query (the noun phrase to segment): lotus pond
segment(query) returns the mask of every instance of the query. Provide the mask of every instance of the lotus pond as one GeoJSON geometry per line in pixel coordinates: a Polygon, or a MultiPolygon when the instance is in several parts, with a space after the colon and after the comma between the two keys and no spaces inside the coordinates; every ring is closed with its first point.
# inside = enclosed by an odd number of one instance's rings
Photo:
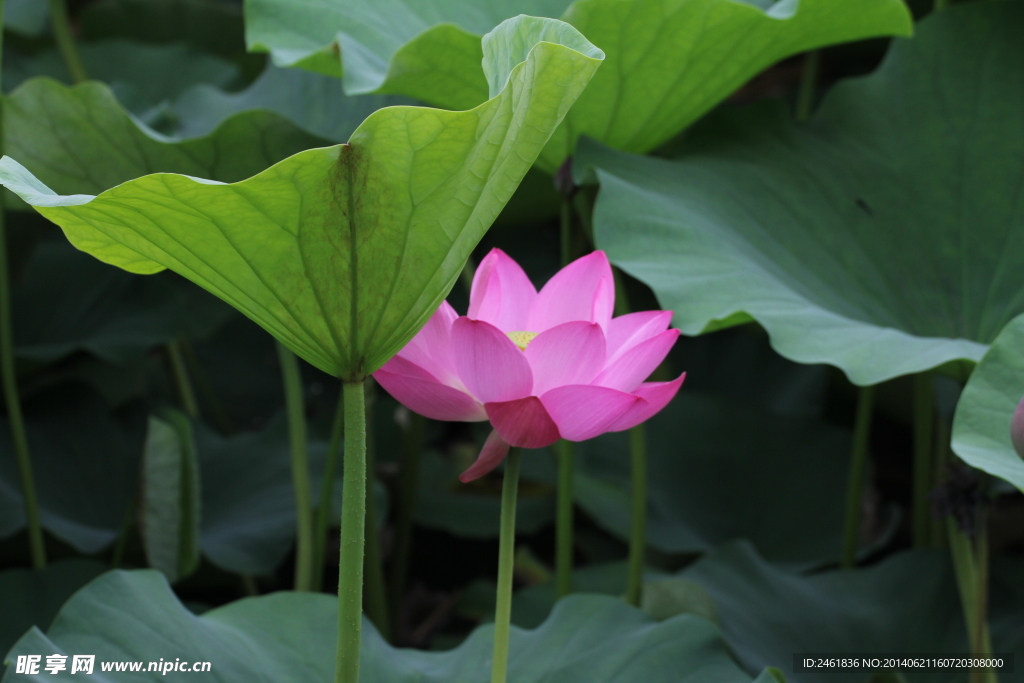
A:
{"type": "Polygon", "coordinates": [[[2,67],[0,74],[0,651],[4,682],[52,680],[397,683],[1003,683],[1024,679],[1024,0],[0,0],[2,67]]]}

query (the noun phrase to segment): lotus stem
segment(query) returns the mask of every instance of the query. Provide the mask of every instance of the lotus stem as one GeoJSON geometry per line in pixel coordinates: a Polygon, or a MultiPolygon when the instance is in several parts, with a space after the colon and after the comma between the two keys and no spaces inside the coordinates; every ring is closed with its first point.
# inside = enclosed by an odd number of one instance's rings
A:
{"type": "Polygon", "coordinates": [[[556,584],[558,597],[563,597],[571,592],[572,582],[574,535],[573,521],[573,490],[574,450],[573,443],[565,440],[561,440],[556,443],[558,466],[557,510],[556,529],[556,584]]]}
{"type": "MultiPolygon", "coordinates": [[[[7,243],[2,193],[0,196],[0,373],[2,377],[3,391],[19,474],[29,540],[32,565],[36,570],[46,567],[46,554],[26,429],[20,401],[15,370],[13,334],[11,316],[10,276],[7,249],[7,243]]],[[[2,154],[3,128],[2,109],[4,102],[0,94],[0,154],[2,154]]],[[[0,0],[0,54],[2,54],[2,40],[3,28],[2,17],[4,1],[0,0]]]]}
{"type": "Polygon", "coordinates": [[[373,381],[365,383],[366,389],[366,405],[365,409],[367,421],[366,456],[366,470],[370,482],[365,504],[366,530],[364,551],[365,557],[365,568],[366,610],[367,614],[385,640],[391,641],[391,632],[387,602],[387,596],[383,574],[378,527],[376,492],[373,485],[375,468],[375,448],[373,410],[374,406],[373,381]]]}
{"type": "MultiPolygon", "coordinates": [[[[948,467],[952,457],[951,442],[951,424],[940,417],[936,422],[936,433],[934,454],[932,486],[934,490],[942,486],[948,473],[948,467]]],[[[942,548],[948,545],[948,533],[941,521],[932,516],[930,528],[930,546],[937,548],[942,548]]]]}
{"type": "Polygon", "coordinates": [[[643,576],[646,544],[647,496],[647,477],[648,479],[645,426],[641,424],[631,428],[630,433],[631,480],[632,488],[631,493],[632,505],[626,600],[632,605],[639,607],[642,599],[643,576]]]}
{"type": "MultiPolygon", "coordinates": [[[[975,536],[974,540],[960,528],[952,516],[946,518],[947,534],[963,611],[971,656],[977,658],[990,658],[992,653],[992,644],[987,622],[988,596],[988,541],[986,524],[983,514],[979,512],[976,518],[975,536]]],[[[997,673],[990,669],[971,669],[968,683],[998,683],[997,673]]]]}
{"type": "Polygon", "coordinates": [[[89,79],[75,44],[70,27],[65,0],[50,0],[50,10],[52,27],[58,47],[66,64],[74,84],[81,83],[89,79]]]}
{"type": "Polygon", "coordinates": [[[934,426],[932,384],[930,373],[924,372],[914,376],[914,439],[913,528],[913,542],[915,547],[924,547],[929,544],[930,534],[930,504],[929,495],[934,477],[932,469],[933,457],[932,443],[934,426]]]}
{"type": "Polygon", "coordinates": [[[325,561],[329,519],[333,505],[334,482],[336,477],[338,458],[340,453],[344,429],[344,401],[340,391],[332,424],[321,487],[320,501],[315,516],[315,525],[316,543],[314,567],[314,590],[320,590],[323,582],[323,572],[325,561]]]}
{"type": "Polygon", "coordinates": [[[174,380],[179,396],[183,411],[191,418],[196,419],[199,415],[198,403],[190,380],[180,340],[176,339],[165,344],[174,380]]]}
{"type": "Polygon", "coordinates": [[[841,568],[853,568],[859,543],[862,503],[868,455],[875,387],[871,386],[860,387],[856,412],[853,443],[847,489],[845,522],[841,561],[841,568]]]}
{"type": "Polygon", "coordinates": [[[401,472],[398,484],[398,494],[395,504],[395,548],[392,562],[391,593],[392,623],[398,625],[398,614],[408,579],[408,566],[411,550],[413,519],[419,475],[419,469],[425,424],[425,418],[417,413],[410,413],[410,421],[403,435],[401,472]]]}
{"type": "Polygon", "coordinates": [[[507,667],[509,651],[513,580],[515,555],[515,525],[518,483],[520,470],[521,452],[519,448],[511,448],[505,462],[505,466],[502,490],[500,525],[499,558],[491,683],[505,683],[507,678],[507,667]]]}
{"type": "Polygon", "coordinates": [[[291,465],[296,507],[297,535],[294,590],[299,591],[313,591],[313,561],[314,557],[313,514],[306,431],[305,411],[297,357],[278,341],[277,348],[285,394],[290,444],[291,465]]]}
{"type": "MultiPolygon", "coordinates": [[[[574,448],[572,443],[563,439],[556,443],[558,466],[556,529],[556,590],[559,598],[571,593],[574,537],[573,494],[574,448]]],[[[562,268],[572,261],[572,250],[573,206],[570,197],[563,195],[560,206],[560,253],[562,268]]]]}
{"type": "Polygon", "coordinates": [[[797,98],[795,117],[798,121],[804,121],[808,119],[812,111],[815,98],[815,94],[820,68],[820,51],[814,50],[806,54],[803,65],[797,98]]]}
{"type": "Polygon", "coordinates": [[[344,424],[344,439],[345,445],[338,594],[338,632],[335,683],[359,683],[363,590],[363,577],[366,510],[366,423],[364,381],[354,382],[343,382],[344,424]]]}

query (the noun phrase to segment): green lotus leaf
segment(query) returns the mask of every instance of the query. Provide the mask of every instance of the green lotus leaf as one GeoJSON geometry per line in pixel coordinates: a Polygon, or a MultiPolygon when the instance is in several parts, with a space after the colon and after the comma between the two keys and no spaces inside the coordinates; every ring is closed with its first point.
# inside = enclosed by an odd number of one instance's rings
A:
{"type": "Polygon", "coordinates": [[[0,602],[4,607],[4,618],[0,622],[0,652],[6,653],[25,632],[34,625],[48,627],[53,618],[72,594],[108,569],[108,565],[92,560],[75,558],[51,563],[41,570],[19,568],[0,572],[0,602]]]}
{"type": "Polygon", "coordinates": [[[389,0],[385,2],[365,3],[353,0],[318,5],[277,0],[245,0],[246,41],[250,50],[269,52],[275,65],[302,68],[342,79],[346,93],[353,95],[375,92],[403,94],[446,108],[465,109],[476,106],[488,97],[488,83],[479,67],[483,56],[480,37],[507,18],[523,14],[557,19],[567,5],[569,0],[500,0],[481,3],[473,0],[389,0]],[[345,52],[344,76],[338,52],[345,52]]]}
{"type": "Polygon", "coordinates": [[[35,37],[41,35],[45,32],[49,17],[48,3],[44,3],[37,0],[8,0],[3,7],[3,25],[5,29],[27,36],[35,37]]]}
{"type": "Polygon", "coordinates": [[[666,142],[762,70],[785,57],[817,47],[880,35],[910,35],[913,21],[900,0],[867,0],[856,4],[837,0],[786,0],[778,3],[728,0],[580,0],[567,6],[566,0],[512,0],[478,3],[467,0],[394,0],[370,3],[345,0],[328,5],[280,0],[246,0],[247,41],[251,50],[269,51],[276,65],[300,67],[340,77],[349,95],[376,92],[405,94],[446,108],[463,108],[480,102],[487,95],[486,85],[476,72],[481,56],[475,37],[504,18],[521,12],[562,18],[606,53],[608,62],[570,112],[541,155],[538,164],[550,172],[572,153],[579,135],[587,135],[613,147],[642,154],[666,142]]]}
{"type": "Polygon", "coordinates": [[[172,340],[181,334],[202,338],[212,333],[235,314],[231,308],[174,275],[143,278],[111,268],[76,250],[61,237],[39,244],[28,263],[20,284],[15,290],[13,305],[13,323],[18,361],[31,367],[55,362],[84,351],[113,364],[124,366],[140,360],[156,346],[172,340]]]}
{"type": "Polygon", "coordinates": [[[976,362],[1007,321],[1024,310],[1024,214],[1019,209],[1024,193],[1019,180],[1024,172],[1024,83],[1017,68],[1024,58],[1024,5],[1014,2],[974,3],[924,19],[914,40],[897,40],[882,66],[873,75],[840,84],[829,93],[816,116],[805,124],[793,123],[781,106],[771,104],[720,113],[694,129],[678,158],[668,160],[633,156],[593,145],[581,145],[580,168],[594,166],[602,188],[595,209],[595,239],[614,263],[653,288],[663,308],[675,310],[674,323],[689,335],[752,318],[765,327],[777,352],[801,363],[829,363],[842,369],[855,384],[867,385],[963,359],[976,362]]]}
{"type": "MultiPolygon", "coordinates": [[[[196,84],[204,83],[220,87],[227,87],[237,82],[240,76],[238,67],[226,59],[194,49],[187,45],[179,44],[156,45],[120,38],[78,45],[84,68],[90,77],[110,84],[129,108],[136,111],[177,96],[196,84]]],[[[72,78],[62,54],[55,47],[26,54],[13,53],[3,64],[3,76],[5,87],[14,87],[33,77],[49,77],[71,84],[72,78]]]]}
{"type": "Polygon", "coordinates": [[[242,180],[295,153],[328,142],[322,138],[300,130],[277,115],[264,111],[254,111],[229,117],[204,136],[186,140],[177,140],[159,135],[141,124],[126,112],[107,85],[96,82],[67,86],[49,79],[30,79],[5,98],[4,150],[54,191],[65,194],[98,193],[140,176],[157,171],[204,177],[226,182],[242,180]]]}
{"type": "MultiPolygon", "coordinates": [[[[326,141],[342,142],[348,139],[356,128],[368,115],[383,107],[414,103],[411,99],[385,95],[345,96],[335,79],[308,71],[279,68],[269,64],[255,81],[241,92],[230,92],[205,84],[198,85],[186,91],[170,105],[155,114],[166,120],[161,131],[183,139],[209,135],[224,121],[243,112],[250,116],[257,114],[253,110],[263,110],[276,113],[301,129],[326,141]]],[[[286,125],[282,122],[276,126],[285,130],[286,125]]]]}
{"type": "Polygon", "coordinates": [[[209,53],[233,59],[245,51],[244,23],[240,6],[231,3],[209,2],[202,0],[163,0],[157,3],[150,0],[99,0],[83,7],[77,17],[79,34],[83,44],[112,38],[128,38],[149,43],[186,43],[209,53]]]}
{"type": "MultiPolygon", "coordinates": [[[[76,594],[62,609],[45,635],[38,629],[29,630],[7,655],[6,662],[21,654],[96,654],[93,680],[105,683],[124,679],[124,674],[101,672],[101,663],[120,660],[147,661],[210,661],[212,680],[328,681],[334,669],[337,599],[324,594],[282,592],[244,600],[196,616],[181,605],[161,575],[153,571],[117,571],[104,574],[76,594]]],[[[560,602],[546,622],[532,632],[513,628],[510,646],[509,680],[526,683],[557,680],[561,683],[709,683],[750,683],[750,678],[731,660],[712,623],[686,614],[659,623],[614,597],[575,595],[560,602]]],[[[361,680],[394,683],[445,683],[488,680],[492,650],[492,626],[479,627],[460,647],[444,653],[392,648],[367,621],[364,625],[361,680]]],[[[3,681],[54,680],[50,674],[18,675],[11,666],[3,681]]],[[[134,673],[137,681],[167,681],[160,672],[134,673]]]]}
{"type": "Polygon", "coordinates": [[[1010,438],[1010,426],[1016,407],[1024,395],[1024,314],[1013,319],[998,335],[969,378],[957,404],[952,433],[952,449],[964,461],[976,468],[1003,479],[1024,491],[1024,463],[1015,450],[1010,438]]]}
{"type": "Polygon", "coordinates": [[[58,196],[11,158],[0,161],[0,181],[64,230],[74,245],[104,261],[139,274],[171,268],[232,304],[313,365],[341,379],[358,380],[380,367],[418,331],[454,284],[467,257],[521,180],[552,132],[604,57],[570,26],[553,20],[522,17],[505,22],[484,38],[485,70],[497,95],[471,111],[453,112],[413,107],[391,107],[372,114],[345,145],[300,152],[246,181],[228,185],[169,173],[148,176],[121,185],[98,196],[58,196]]]}
{"type": "MultiPolygon", "coordinates": [[[[768,664],[777,666],[793,680],[809,683],[864,683],[871,678],[872,671],[822,670],[793,674],[794,653],[911,653],[960,654],[969,652],[953,569],[948,553],[931,550],[902,551],[866,568],[802,575],[763,560],[748,543],[734,543],[715,550],[681,572],[678,577],[701,586],[714,599],[719,625],[732,651],[747,671],[757,671],[768,664]]],[[[1001,559],[996,559],[990,588],[991,622],[994,652],[1015,652],[1024,644],[1024,633],[1020,628],[1021,598],[1012,594],[1013,584],[1001,579],[1001,559]]],[[[948,672],[903,670],[909,683],[948,683],[951,679],[948,672]]],[[[1010,579],[1019,583],[1019,564],[1010,579]]]]}
{"type": "MultiPolygon", "coordinates": [[[[201,423],[195,423],[195,435],[202,483],[200,544],[203,555],[215,565],[228,571],[253,575],[270,575],[279,567],[294,547],[296,528],[296,506],[292,483],[288,432],[285,417],[277,413],[262,430],[223,436],[201,423]]],[[[327,441],[312,438],[308,445],[312,489],[320,492],[327,451],[327,441]]],[[[331,519],[340,518],[341,476],[338,472],[331,519]]],[[[386,490],[377,484],[378,510],[386,511],[388,506],[386,490]]]]}
{"type": "MultiPolygon", "coordinates": [[[[616,561],[588,564],[572,571],[572,587],[574,593],[598,594],[623,598],[627,584],[628,570],[626,561],[616,561]]],[[[535,628],[544,622],[559,599],[553,575],[548,581],[522,588],[513,594],[512,623],[522,628],[535,628]]],[[[462,617],[491,623],[494,619],[496,586],[494,580],[478,579],[467,586],[459,599],[458,612],[462,617]]],[[[672,576],[659,570],[647,568],[644,575],[645,582],[661,580],[672,576]]]]}
{"type": "MultiPolygon", "coordinates": [[[[740,664],[750,673],[775,665],[794,680],[809,683],[865,683],[873,680],[871,671],[829,671],[794,673],[792,666],[794,653],[962,653],[968,651],[953,569],[948,554],[932,550],[903,551],[865,568],[807,574],[765,560],[749,542],[741,541],[719,546],[674,576],[648,568],[645,574],[643,609],[651,614],[711,614],[740,664]]],[[[991,579],[991,622],[995,652],[1017,652],[1024,643],[1024,633],[1019,628],[1024,596],[1020,588],[1021,562],[995,556],[991,579]]],[[[625,585],[627,569],[624,561],[586,566],[573,572],[573,586],[577,591],[621,596],[625,585]]],[[[557,599],[553,581],[519,590],[513,598],[513,621],[520,626],[534,626],[547,618],[557,599]]],[[[493,586],[475,585],[466,590],[462,603],[473,600],[476,614],[488,618],[487,609],[493,611],[493,586]]],[[[942,672],[907,672],[909,683],[950,683],[942,672]]]]}
{"type": "MultiPolygon", "coordinates": [[[[101,396],[81,383],[67,383],[56,386],[25,401],[26,426],[32,451],[34,475],[38,493],[41,521],[44,528],[82,553],[93,554],[112,544],[118,535],[136,492],[146,417],[133,406],[123,415],[115,416],[107,409],[101,396]]],[[[6,415],[0,422],[0,539],[24,529],[25,523],[21,486],[6,415]]]]}
{"type": "MultiPolygon", "coordinates": [[[[647,424],[649,480],[647,543],[665,553],[699,553],[736,538],[750,538],[763,554],[776,561],[807,565],[835,560],[841,547],[843,500],[847,477],[850,443],[849,433],[816,420],[774,415],[732,401],[684,391],[647,424]]],[[[599,525],[621,539],[628,539],[631,519],[630,480],[628,434],[606,434],[577,446],[575,500],[599,525]]]]}

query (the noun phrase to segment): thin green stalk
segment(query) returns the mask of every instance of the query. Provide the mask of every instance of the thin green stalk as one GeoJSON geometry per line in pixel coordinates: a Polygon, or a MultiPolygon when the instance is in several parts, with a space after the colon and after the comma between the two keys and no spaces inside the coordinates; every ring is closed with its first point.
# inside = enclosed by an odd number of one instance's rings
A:
{"type": "MultiPolygon", "coordinates": [[[[951,448],[951,424],[941,418],[936,420],[932,485],[933,490],[941,486],[948,472],[948,464],[953,456],[951,448]]],[[[931,547],[942,548],[947,544],[948,535],[943,525],[933,518],[930,524],[930,536],[929,543],[931,547]]]]}
{"type": "Polygon", "coordinates": [[[841,566],[845,568],[853,567],[860,535],[861,515],[864,485],[867,465],[872,413],[874,401],[875,386],[863,386],[859,391],[855,422],[854,434],[846,498],[846,512],[841,560],[841,566]]]}
{"type": "Polygon", "coordinates": [[[574,450],[572,442],[561,440],[556,443],[558,463],[558,478],[556,532],[556,584],[558,597],[563,597],[571,592],[573,561],[574,532],[573,525],[573,488],[574,450]]]}
{"type": "Polygon", "coordinates": [[[626,601],[635,606],[639,606],[642,599],[643,576],[646,544],[647,489],[647,461],[645,428],[643,424],[630,429],[631,485],[632,483],[631,500],[632,505],[626,601]]]}
{"type": "Polygon", "coordinates": [[[197,418],[199,414],[198,402],[190,380],[180,341],[176,339],[165,344],[173,376],[183,410],[190,418],[197,418]]]}
{"type": "Polygon", "coordinates": [[[798,121],[804,121],[809,117],[812,110],[815,98],[815,94],[820,68],[820,52],[816,50],[807,53],[804,60],[797,97],[795,117],[798,121]]]}
{"type": "Polygon", "coordinates": [[[52,26],[56,42],[70,73],[73,83],[77,84],[86,81],[88,78],[80,56],[75,45],[68,18],[65,0],[50,0],[50,10],[52,26]]]}
{"type": "Polygon", "coordinates": [[[297,357],[281,344],[277,342],[277,348],[285,394],[289,433],[292,476],[296,504],[297,538],[294,590],[299,591],[309,591],[314,589],[313,580],[314,541],[313,534],[313,512],[308,457],[304,403],[297,357]]]}
{"type": "Polygon", "coordinates": [[[913,541],[915,547],[924,547],[929,544],[931,519],[929,494],[932,486],[933,476],[933,449],[932,444],[934,424],[932,385],[930,373],[923,372],[914,376],[914,432],[913,515],[912,519],[913,541]]]}
{"type": "MultiPolygon", "coordinates": [[[[992,647],[987,621],[988,587],[988,543],[984,520],[979,513],[977,524],[977,536],[973,544],[970,537],[960,529],[952,517],[947,517],[946,521],[948,540],[963,611],[971,657],[986,658],[991,657],[992,647]]],[[[993,670],[971,670],[968,683],[997,683],[998,677],[993,670]]]]}
{"type": "Polygon", "coordinates": [[[510,628],[515,551],[515,527],[518,483],[520,470],[521,452],[519,448],[511,448],[505,462],[501,506],[498,573],[491,683],[505,683],[507,676],[507,666],[509,651],[510,628]]]}
{"type": "MultiPolygon", "coordinates": [[[[561,439],[556,445],[556,455],[558,462],[557,506],[556,527],[556,589],[558,597],[563,597],[571,592],[573,562],[574,530],[573,486],[574,452],[573,443],[561,439]]],[[[563,196],[560,207],[560,248],[561,264],[564,268],[572,259],[573,213],[573,204],[570,197],[563,196]]]]}
{"type": "Polygon", "coordinates": [[[335,683],[358,683],[362,616],[364,551],[366,506],[366,431],[364,382],[343,382],[345,458],[344,465],[338,597],[338,634],[335,683]]]}
{"type": "Polygon", "coordinates": [[[398,494],[395,503],[395,543],[392,563],[391,592],[392,623],[397,624],[400,607],[407,583],[412,539],[413,517],[419,478],[419,469],[425,425],[425,418],[418,414],[411,413],[408,427],[403,434],[401,471],[398,484],[398,494]]]}
{"type": "Polygon", "coordinates": [[[371,483],[365,504],[366,510],[365,558],[364,569],[366,596],[366,613],[385,640],[391,641],[391,633],[386,588],[383,574],[380,548],[375,490],[371,484],[376,480],[371,476],[375,471],[375,444],[372,413],[374,404],[373,382],[366,382],[367,399],[365,411],[367,421],[366,456],[366,469],[371,483]]]}
{"type": "Polygon", "coordinates": [[[313,585],[315,590],[320,590],[323,583],[323,572],[326,559],[326,550],[329,520],[332,510],[333,493],[344,428],[344,403],[342,395],[339,393],[331,431],[321,487],[320,500],[315,515],[315,528],[316,546],[314,556],[314,578],[313,585]]]}
{"type": "MultiPolygon", "coordinates": [[[[7,242],[3,202],[0,194],[0,372],[2,376],[3,390],[19,474],[29,540],[32,564],[35,569],[43,569],[46,564],[46,554],[26,429],[21,407],[14,362],[13,333],[11,321],[11,307],[10,276],[7,249],[7,242]]],[[[0,54],[2,54],[2,16],[4,1],[0,0],[0,54]]],[[[3,112],[0,108],[0,154],[2,154],[3,124],[3,112]]],[[[0,107],[6,104],[0,99],[0,107]]]]}

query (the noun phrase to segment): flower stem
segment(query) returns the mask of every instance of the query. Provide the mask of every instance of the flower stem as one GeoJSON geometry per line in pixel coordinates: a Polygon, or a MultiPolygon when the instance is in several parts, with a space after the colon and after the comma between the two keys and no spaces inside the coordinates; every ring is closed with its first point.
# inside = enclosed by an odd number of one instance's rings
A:
{"type": "MultiPolygon", "coordinates": [[[[573,444],[563,439],[556,443],[558,466],[556,533],[556,589],[558,597],[563,597],[571,592],[574,534],[573,503],[573,468],[574,453],[573,444]]],[[[560,206],[560,254],[562,268],[572,261],[573,205],[570,196],[563,195],[560,206]]]]}
{"type": "Polygon", "coordinates": [[[375,471],[375,445],[372,414],[374,406],[373,382],[365,382],[366,394],[365,412],[368,427],[366,441],[366,470],[370,481],[369,490],[365,503],[366,532],[364,549],[365,563],[364,569],[366,596],[366,610],[367,614],[385,640],[391,641],[391,633],[386,591],[382,568],[377,513],[376,492],[372,484],[376,479],[372,476],[375,471]]]}
{"type": "Polygon", "coordinates": [[[804,59],[799,88],[797,95],[795,118],[799,121],[804,121],[809,117],[813,107],[820,66],[820,51],[815,50],[807,53],[804,59]]]}
{"type": "Polygon", "coordinates": [[[641,604],[646,540],[647,488],[647,461],[645,428],[642,424],[630,429],[631,484],[632,511],[629,547],[628,574],[626,597],[627,602],[637,607],[641,604]]]}
{"type": "MultiPolygon", "coordinates": [[[[31,554],[32,564],[35,569],[43,569],[46,564],[46,554],[26,429],[21,407],[15,371],[13,333],[11,319],[10,277],[3,201],[0,194],[0,373],[2,377],[3,391],[19,474],[31,554]]],[[[3,32],[2,17],[4,2],[0,0],[0,54],[2,54],[2,36],[3,32]]],[[[0,153],[2,153],[3,130],[2,109],[0,109],[0,153]]],[[[0,108],[6,103],[0,98],[0,108]]]]}
{"type": "Polygon", "coordinates": [[[915,547],[924,547],[929,544],[930,508],[929,494],[934,476],[932,470],[933,456],[932,442],[933,436],[933,402],[931,377],[929,373],[923,372],[914,376],[914,456],[913,515],[912,519],[913,541],[915,547]]]}
{"type": "Polygon", "coordinates": [[[358,683],[359,675],[363,590],[363,579],[366,503],[366,431],[364,381],[343,382],[345,458],[344,464],[338,597],[338,634],[335,683],[358,683]]]}
{"type": "Polygon", "coordinates": [[[70,27],[65,0],[50,0],[50,10],[52,27],[58,47],[66,64],[74,84],[86,81],[88,77],[75,44],[70,27]]]}
{"type": "Polygon", "coordinates": [[[191,418],[197,418],[199,414],[198,402],[190,380],[180,340],[176,339],[165,344],[175,384],[177,388],[183,411],[191,418]]]}
{"type": "Polygon", "coordinates": [[[556,523],[556,584],[558,597],[563,597],[571,592],[574,536],[573,521],[573,485],[574,451],[572,442],[561,440],[556,443],[558,464],[557,514],[556,523]]]}
{"type": "Polygon", "coordinates": [[[871,426],[871,420],[874,401],[874,386],[863,386],[859,391],[855,421],[854,436],[848,481],[846,501],[846,512],[841,560],[841,567],[850,569],[854,564],[860,534],[861,512],[871,426]]]}
{"type": "Polygon", "coordinates": [[[517,448],[511,448],[505,462],[500,521],[499,560],[491,683],[505,683],[507,676],[507,666],[509,649],[511,610],[515,548],[515,525],[518,482],[520,469],[521,451],[517,448]]]}
{"type": "Polygon", "coordinates": [[[315,590],[320,590],[323,582],[323,570],[325,561],[329,519],[332,509],[333,491],[344,428],[344,401],[342,395],[339,393],[332,425],[321,487],[320,501],[315,516],[315,525],[316,545],[314,563],[314,578],[313,585],[315,590]]]}
{"type": "MultiPolygon", "coordinates": [[[[946,524],[950,550],[961,600],[971,655],[977,658],[989,658],[993,650],[987,622],[988,596],[988,542],[986,524],[983,514],[979,512],[976,519],[976,537],[974,541],[960,528],[952,517],[947,517],[946,524]]],[[[997,674],[991,670],[972,669],[969,675],[969,683],[998,683],[997,674]]]]}
{"type": "Polygon", "coordinates": [[[313,514],[306,434],[305,411],[297,358],[293,353],[278,342],[277,348],[285,394],[290,440],[291,466],[296,507],[297,529],[297,541],[294,590],[299,591],[313,591],[313,561],[314,557],[313,532],[313,514]]]}
{"type": "Polygon", "coordinates": [[[409,424],[403,436],[401,472],[398,484],[398,495],[395,504],[395,541],[390,588],[391,593],[392,623],[398,624],[398,614],[408,578],[408,566],[411,550],[413,516],[418,486],[419,469],[425,424],[425,418],[416,413],[411,413],[409,424]]]}

